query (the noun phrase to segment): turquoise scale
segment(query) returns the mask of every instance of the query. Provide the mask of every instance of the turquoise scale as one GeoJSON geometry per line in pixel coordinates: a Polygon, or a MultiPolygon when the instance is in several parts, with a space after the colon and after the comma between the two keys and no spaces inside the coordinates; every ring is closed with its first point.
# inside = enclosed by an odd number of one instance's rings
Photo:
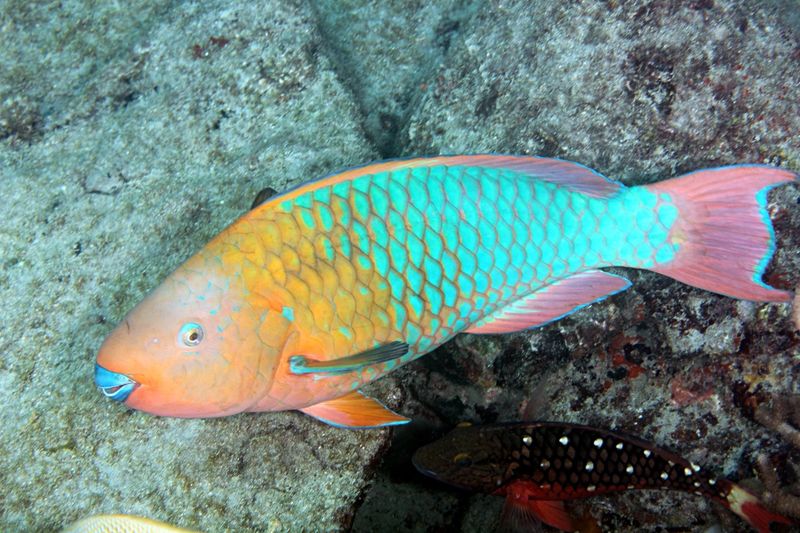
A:
{"type": "MultiPolygon", "coordinates": [[[[667,238],[679,212],[666,195],[657,195],[642,187],[624,189],[611,198],[594,198],[551,182],[538,180],[504,169],[435,166],[405,169],[360,177],[317,190],[280,204],[285,213],[295,209],[294,215],[303,226],[325,230],[340,227],[345,231],[324,245],[326,254],[339,254],[373,271],[390,291],[389,309],[374,305],[368,319],[378,322],[394,316],[393,326],[412,347],[402,362],[410,360],[535,288],[586,269],[614,265],[638,267],[672,260],[677,249],[667,238]]],[[[356,299],[374,297],[362,288],[356,299]]],[[[342,324],[342,331],[352,331],[352,324],[342,324]]],[[[385,370],[391,369],[396,363],[386,363],[385,370]]]]}

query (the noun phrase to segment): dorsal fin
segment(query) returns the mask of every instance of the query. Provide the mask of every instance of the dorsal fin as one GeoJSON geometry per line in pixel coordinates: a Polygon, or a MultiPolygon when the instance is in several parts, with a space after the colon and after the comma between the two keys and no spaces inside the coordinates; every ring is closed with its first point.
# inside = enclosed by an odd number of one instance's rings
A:
{"type": "Polygon", "coordinates": [[[625,186],[621,183],[607,178],[583,165],[558,159],[529,156],[485,155],[469,155],[422,157],[376,162],[339,171],[298,185],[282,193],[269,197],[268,202],[278,202],[291,199],[322,187],[353,179],[363,175],[394,171],[399,169],[442,166],[469,166],[500,169],[504,169],[560,185],[595,198],[605,198],[615,195],[625,186]]]}
{"type": "Polygon", "coordinates": [[[609,179],[593,170],[580,164],[558,159],[528,156],[490,155],[470,155],[435,158],[438,164],[451,165],[464,165],[503,169],[524,174],[534,178],[544,180],[596,198],[605,198],[615,195],[624,187],[623,183],[609,179]]]}

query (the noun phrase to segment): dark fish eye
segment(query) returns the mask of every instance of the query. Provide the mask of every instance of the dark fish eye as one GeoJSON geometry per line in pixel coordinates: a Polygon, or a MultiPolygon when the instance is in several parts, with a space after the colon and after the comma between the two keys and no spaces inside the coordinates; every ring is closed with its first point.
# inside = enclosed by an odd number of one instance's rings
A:
{"type": "Polygon", "coordinates": [[[178,337],[179,343],[190,348],[196,346],[202,341],[204,334],[202,327],[198,324],[193,322],[190,322],[183,325],[180,330],[178,337]]]}
{"type": "Polygon", "coordinates": [[[466,453],[458,453],[453,459],[453,461],[457,466],[467,468],[465,467],[469,467],[473,464],[471,457],[466,453]]]}

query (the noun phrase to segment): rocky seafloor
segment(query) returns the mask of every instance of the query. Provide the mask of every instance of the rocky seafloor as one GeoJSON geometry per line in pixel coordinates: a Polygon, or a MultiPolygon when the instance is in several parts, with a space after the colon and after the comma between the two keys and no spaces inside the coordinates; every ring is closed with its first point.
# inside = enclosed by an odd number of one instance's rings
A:
{"type": "MultiPolygon", "coordinates": [[[[103,398],[92,386],[93,358],[102,339],[123,315],[180,262],[249,207],[256,192],[267,185],[279,190],[340,168],[379,158],[446,153],[513,153],[555,156],[580,162],[627,184],[648,183],[702,167],[745,162],[772,163],[800,172],[800,28],[797,1],[380,2],[275,0],[252,2],[149,2],[131,8],[119,3],[10,1],[0,4],[0,282],[0,530],[49,532],[90,513],[119,512],[138,514],[205,531],[484,531],[497,525],[502,502],[498,498],[460,493],[420,477],[409,464],[411,452],[463,419],[482,424],[527,416],[612,427],[650,439],[726,476],[759,486],[754,471],[757,454],[767,454],[786,488],[797,484],[798,450],[755,421],[754,410],[776,395],[800,393],[800,339],[789,304],[758,304],[721,297],[647,272],[623,271],[634,283],[632,289],[541,329],[505,336],[464,336],[370,386],[369,392],[415,420],[396,430],[348,431],[331,428],[299,413],[272,413],[203,420],[164,419],[130,411],[103,398]]],[[[745,531],[741,521],[694,495],[644,492],[589,500],[576,506],[610,531],[703,531],[715,523],[745,531]]],[[[793,184],[771,192],[769,209],[777,234],[777,254],[764,279],[775,287],[792,290],[800,281],[800,190],[793,184]]]]}

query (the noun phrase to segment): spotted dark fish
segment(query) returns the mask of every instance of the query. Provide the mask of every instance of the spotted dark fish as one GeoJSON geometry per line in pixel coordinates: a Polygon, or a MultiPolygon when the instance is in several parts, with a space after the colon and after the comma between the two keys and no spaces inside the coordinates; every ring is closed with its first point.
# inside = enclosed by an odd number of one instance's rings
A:
{"type": "Polygon", "coordinates": [[[674,453],[656,447],[653,443],[618,433],[581,425],[544,422],[530,422],[483,426],[461,425],[441,439],[418,450],[413,459],[416,468],[425,475],[464,489],[506,496],[505,513],[519,518],[532,515],[555,528],[575,531],[580,525],[565,512],[561,501],[635,489],[667,489],[684,491],[704,496],[721,504],[740,516],[761,533],[769,533],[771,524],[793,524],[787,518],[768,511],[752,493],[728,480],[715,477],[698,466],[674,453]]]}

